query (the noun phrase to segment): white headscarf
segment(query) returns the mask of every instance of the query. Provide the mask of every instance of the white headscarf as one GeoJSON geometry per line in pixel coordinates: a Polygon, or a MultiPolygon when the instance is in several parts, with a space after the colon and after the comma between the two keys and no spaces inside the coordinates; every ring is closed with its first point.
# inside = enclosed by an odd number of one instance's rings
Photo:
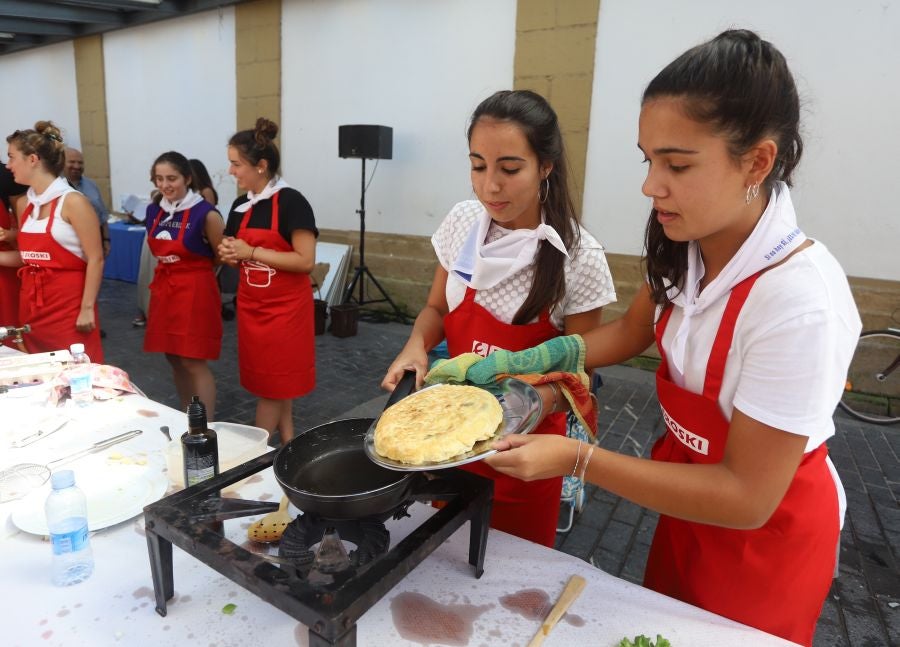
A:
{"type": "Polygon", "coordinates": [[[487,211],[483,210],[479,220],[474,223],[458,257],[451,266],[451,273],[468,286],[478,290],[489,289],[533,263],[540,240],[546,240],[568,257],[568,253],[562,240],[556,230],[544,223],[543,212],[541,216],[542,222],[534,229],[520,229],[512,230],[499,239],[488,243],[484,243],[489,228],[492,221],[487,211]]]}
{"type": "Polygon", "coordinates": [[[688,266],[682,291],[673,286],[668,288],[668,294],[673,303],[683,309],[683,317],[672,341],[671,353],[672,361],[670,368],[674,378],[680,380],[683,376],[686,342],[691,330],[691,319],[729,293],[738,283],[757,272],[781,261],[807,239],[798,226],[788,187],[784,182],[777,182],[773,188],[767,207],[751,234],[717,277],[700,292],[700,282],[705,273],[698,242],[690,241],[688,249],[688,266]]]}
{"type": "Polygon", "coordinates": [[[256,203],[269,198],[283,188],[289,188],[289,186],[282,178],[278,177],[268,182],[264,188],[259,194],[255,194],[251,191],[247,192],[248,201],[236,207],[235,211],[243,213],[250,209],[256,203]]]}
{"type": "Polygon", "coordinates": [[[50,203],[55,199],[67,193],[75,191],[63,177],[57,177],[41,194],[37,194],[33,188],[29,187],[26,194],[29,204],[33,205],[32,217],[36,218],[39,216],[42,205],[50,203]]]}

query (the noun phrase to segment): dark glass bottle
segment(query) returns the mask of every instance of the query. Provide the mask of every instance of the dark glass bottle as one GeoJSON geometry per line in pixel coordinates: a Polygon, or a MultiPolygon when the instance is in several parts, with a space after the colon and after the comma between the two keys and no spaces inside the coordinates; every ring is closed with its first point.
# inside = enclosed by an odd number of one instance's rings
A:
{"type": "Polygon", "coordinates": [[[181,436],[181,440],[183,452],[184,478],[186,487],[202,482],[219,474],[219,463],[217,437],[215,431],[207,427],[207,420],[205,407],[196,394],[187,407],[188,424],[189,430],[181,436]]]}

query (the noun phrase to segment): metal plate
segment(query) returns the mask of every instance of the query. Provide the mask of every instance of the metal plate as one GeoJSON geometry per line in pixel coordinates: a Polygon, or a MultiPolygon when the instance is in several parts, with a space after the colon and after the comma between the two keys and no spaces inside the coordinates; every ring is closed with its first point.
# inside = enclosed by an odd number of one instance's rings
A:
{"type": "MultiPolygon", "coordinates": [[[[389,469],[400,471],[428,471],[455,467],[480,460],[497,452],[491,446],[497,440],[508,434],[527,434],[537,426],[542,414],[542,404],[540,396],[534,387],[524,382],[510,378],[506,378],[491,385],[466,384],[487,390],[495,396],[503,409],[503,423],[492,437],[476,443],[470,451],[453,457],[444,461],[412,465],[387,458],[380,455],[374,449],[374,433],[380,416],[372,423],[367,432],[365,440],[365,451],[369,458],[377,464],[389,469]]],[[[447,385],[439,384],[422,390],[445,387],[447,385]]]]}

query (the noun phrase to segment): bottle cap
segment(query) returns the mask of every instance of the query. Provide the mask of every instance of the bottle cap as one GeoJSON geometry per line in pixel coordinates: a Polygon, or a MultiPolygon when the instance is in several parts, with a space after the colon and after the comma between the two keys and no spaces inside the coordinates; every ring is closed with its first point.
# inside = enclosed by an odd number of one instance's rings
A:
{"type": "Polygon", "coordinates": [[[188,424],[190,429],[199,428],[205,429],[207,425],[207,417],[204,404],[200,400],[198,395],[193,395],[191,401],[187,408],[188,424]]]}
{"type": "Polygon", "coordinates": [[[73,355],[80,354],[85,352],[85,348],[83,343],[73,343],[70,347],[70,353],[73,355]]]}
{"type": "Polygon", "coordinates": [[[60,490],[75,485],[74,471],[70,470],[61,470],[51,474],[51,482],[53,490],[60,490]]]}

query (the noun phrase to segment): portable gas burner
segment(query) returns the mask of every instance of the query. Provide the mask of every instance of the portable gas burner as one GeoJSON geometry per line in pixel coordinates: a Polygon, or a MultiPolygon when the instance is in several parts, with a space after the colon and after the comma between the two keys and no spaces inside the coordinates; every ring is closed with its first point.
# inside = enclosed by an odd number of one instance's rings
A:
{"type": "Polygon", "coordinates": [[[322,518],[311,514],[301,515],[289,525],[280,543],[278,558],[255,554],[227,539],[222,533],[222,521],[271,512],[279,507],[274,503],[220,497],[221,490],[273,465],[275,455],[273,451],[150,505],[144,509],[146,531],[157,612],[165,617],[167,601],[174,596],[173,544],[309,627],[309,647],[356,646],[356,621],[463,524],[470,520],[469,562],[474,568],[476,578],[482,575],[493,495],[493,481],[456,469],[421,474],[422,481],[408,500],[384,515],[354,520],[322,518]],[[445,501],[445,505],[394,546],[390,546],[389,520],[402,518],[413,501],[445,501]],[[357,546],[347,555],[341,538],[357,546]]]}

